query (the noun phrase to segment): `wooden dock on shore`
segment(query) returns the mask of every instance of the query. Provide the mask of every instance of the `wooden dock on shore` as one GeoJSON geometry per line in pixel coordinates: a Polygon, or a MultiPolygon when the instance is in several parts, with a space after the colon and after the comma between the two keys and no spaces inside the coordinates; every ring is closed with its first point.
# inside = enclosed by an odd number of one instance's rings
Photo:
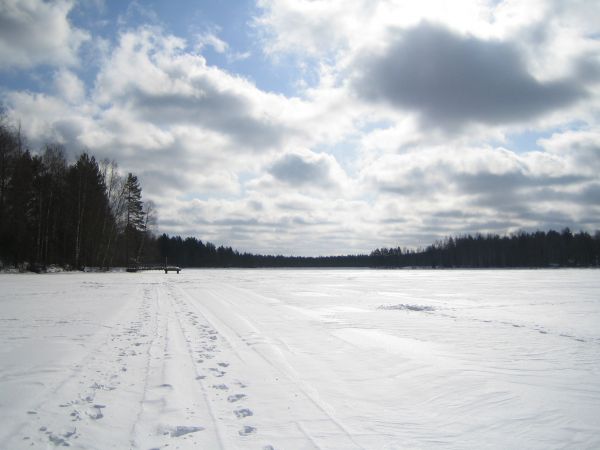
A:
{"type": "Polygon", "coordinates": [[[177,266],[160,266],[156,265],[158,266],[143,266],[127,267],[125,271],[130,272],[148,271],[155,270],[164,271],[166,275],[169,271],[175,271],[178,275],[181,269],[181,268],[177,266]]]}

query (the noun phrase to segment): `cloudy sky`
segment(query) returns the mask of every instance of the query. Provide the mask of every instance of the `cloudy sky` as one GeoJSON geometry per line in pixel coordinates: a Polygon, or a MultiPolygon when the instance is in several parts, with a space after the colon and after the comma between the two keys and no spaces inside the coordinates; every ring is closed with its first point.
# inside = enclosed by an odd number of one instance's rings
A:
{"type": "Polygon", "coordinates": [[[146,1],[72,0],[0,0],[0,101],[13,119],[19,120],[33,150],[48,141],[63,143],[72,157],[86,149],[99,158],[114,158],[124,172],[133,171],[141,179],[145,197],[158,203],[160,232],[190,236],[255,252],[313,255],[367,252],[378,246],[419,246],[445,236],[468,232],[508,233],[522,229],[600,229],[600,3],[596,0],[461,1],[285,0],[152,0],[146,1]]]}

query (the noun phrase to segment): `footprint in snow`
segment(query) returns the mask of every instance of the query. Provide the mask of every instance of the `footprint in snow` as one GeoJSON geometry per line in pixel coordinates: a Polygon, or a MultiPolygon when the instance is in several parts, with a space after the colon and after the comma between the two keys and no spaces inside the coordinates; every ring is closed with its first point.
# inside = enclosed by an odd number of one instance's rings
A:
{"type": "Polygon", "coordinates": [[[246,395],[244,394],[236,394],[228,396],[227,400],[231,403],[236,402],[245,398],[246,398],[246,395]]]}
{"type": "Polygon", "coordinates": [[[191,433],[197,432],[199,431],[203,431],[204,429],[203,427],[189,426],[176,426],[176,427],[172,429],[169,433],[171,437],[177,437],[191,433]]]}
{"type": "Polygon", "coordinates": [[[246,436],[250,434],[252,434],[256,432],[256,428],[251,426],[245,426],[237,433],[241,436],[246,436]]]}
{"type": "Polygon", "coordinates": [[[53,443],[56,446],[63,446],[67,447],[70,446],[68,439],[76,435],[76,428],[74,427],[66,429],[63,433],[57,434],[47,431],[46,427],[42,427],[39,431],[44,431],[48,437],[49,441],[53,443]]]}
{"type": "Polygon", "coordinates": [[[98,420],[104,417],[102,411],[102,409],[106,407],[103,405],[95,405],[94,404],[92,412],[87,412],[87,414],[90,418],[94,420],[98,420]]]}
{"type": "Polygon", "coordinates": [[[242,408],[242,409],[235,410],[234,413],[238,419],[247,417],[253,415],[253,412],[250,410],[246,408],[242,408]]]}
{"type": "Polygon", "coordinates": [[[53,443],[56,446],[70,446],[70,444],[64,439],[60,437],[53,434],[49,434],[48,437],[49,441],[53,443]]]}
{"type": "Polygon", "coordinates": [[[229,365],[229,363],[223,362],[221,362],[216,364],[219,366],[222,367],[228,367],[229,365]]]}
{"type": "Polygon", "coordinates": [[[77,430],[75,427],[74,427],[65,431],[62,435],[65,438],[69,438],[75,435],[77,430]]]}
{"type": "Polygon", "coordinates": [[[228,386],[224,384],[220,384],[218,385],[213,385],[212,388],[222,390],[228,390],[228,386]]]}

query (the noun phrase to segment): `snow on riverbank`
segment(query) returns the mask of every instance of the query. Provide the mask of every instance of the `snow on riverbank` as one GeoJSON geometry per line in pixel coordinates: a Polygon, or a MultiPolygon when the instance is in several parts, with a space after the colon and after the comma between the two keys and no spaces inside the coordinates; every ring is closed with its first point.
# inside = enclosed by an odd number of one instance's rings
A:
{"type": "Polygon", "coordinates": [[[600,448],[600,278],[594,270],[430,271],[314,270],[186,270],[180,274],[144,273],[87,273],[0,275],[0,448],[43,448],[63,445],[78,448],[253,448],[258,449],[449,448],[600,448]]]}

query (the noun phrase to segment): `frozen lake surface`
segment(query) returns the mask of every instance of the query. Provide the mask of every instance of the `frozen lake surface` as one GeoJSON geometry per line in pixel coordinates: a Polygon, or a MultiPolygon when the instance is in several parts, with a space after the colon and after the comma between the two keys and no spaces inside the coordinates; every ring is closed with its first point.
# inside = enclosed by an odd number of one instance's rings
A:
{"type": "Polygon", "coordinates": [[[600,272],[596,270],[395,271],[355,270],[184,270],[181,274],[145,273],[17,275],[0,275],[0,448],[12,449],[63,446],[88,449],[122,448],[281,449],[530,448],[600,448],[600,272]]]}

